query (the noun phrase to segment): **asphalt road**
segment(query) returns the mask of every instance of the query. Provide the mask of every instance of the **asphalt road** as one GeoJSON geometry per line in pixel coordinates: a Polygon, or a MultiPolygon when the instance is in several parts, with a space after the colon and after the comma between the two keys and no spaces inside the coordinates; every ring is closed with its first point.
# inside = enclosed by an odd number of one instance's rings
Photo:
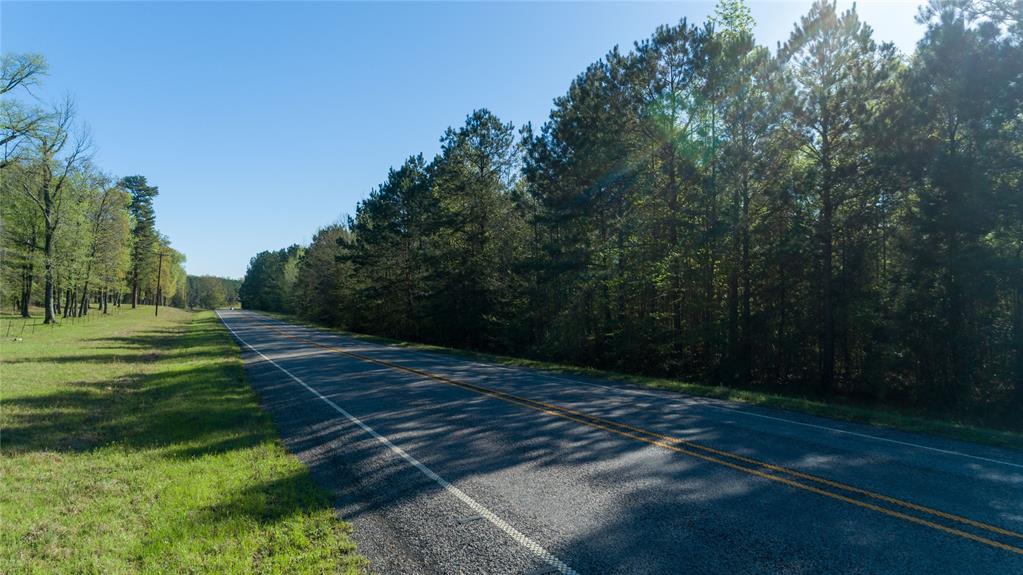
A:
{"type": "Polygon", "coordinates": [[[1023,574],[1023,453],[879,429],[815,417],[468,360],[371,343],[277,321],[250,312],[224,311],[220,315],[242,346],[248,377],[276,422],[287,447],[310,466],[316,480],[331,491],[338,514],[354,525],[354,537],[376,573],[693,573],[928,573],[1023,574]]]}

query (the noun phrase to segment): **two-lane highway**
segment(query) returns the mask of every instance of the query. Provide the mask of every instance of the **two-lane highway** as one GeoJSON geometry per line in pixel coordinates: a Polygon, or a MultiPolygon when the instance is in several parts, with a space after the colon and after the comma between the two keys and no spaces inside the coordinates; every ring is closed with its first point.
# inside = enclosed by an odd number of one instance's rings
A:
{"type": "Polygon", "coordinates": [[[944,573],[1023,574],[1023,454],[783,412],[524,369],[506,367],[372,343],[274,320],[249,312],[219,312],[242,348],[248,374],[290,449],[309,465],[318,481],[333,491],[339,514],[354,524],[354,537],[376,573],[944,573]]]}

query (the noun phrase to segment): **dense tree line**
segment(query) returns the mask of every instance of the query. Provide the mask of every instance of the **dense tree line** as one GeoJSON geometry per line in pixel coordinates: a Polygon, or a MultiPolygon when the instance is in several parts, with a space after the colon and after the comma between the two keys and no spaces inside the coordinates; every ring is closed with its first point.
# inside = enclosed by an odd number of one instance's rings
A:
{"type": "Polygon", "coordinates": [[[200,276],[187,275],[187,304],[190,309],[215,309],[227,306],[239,306],[239,291],[241,280],[206,275],[200,276]]]}
{"type": "Polygon", "coordinates": [[[431,161],[415,155],[391,172],[348,220],[319,230],[310,245],[260,253],[252,259],[239,295],[247,308],[285,311],[359,331],[763,389],[882,400],[975,420],[1012,422],[1023,400],[1023,2],[938,0],[920,11],[927,32],[909,57],[876,40],[854,10],[839,12],[833,2],[817,1],[774,52],[755,43],[751,17],[742,0],[722,0],[711,22],[663,26],[627,53],[616,48],[575,78],[542,127],[516,129],[483,109],[443,135],[441,152],[431,161]]]}
{"type": "Polygon", "coordinates": [[[92,306],[107,314],[111,305],[153,303],[184,305],[186,285],[184,256],[170,247],[169,240],[156,230],[153,200],[159,190],[140,175],[116,179],[100,171],[91,160],[88,133],[76,123],[75,105],[68,99],[47,109],[35,101],[30,90],[47,72],[45,61],[38,55],[6,54],[2,56],[0,135],[3,155],[0,167],[0,222],[2,229],[0,249],[0,299],[23,317],[30,317],[33,305],[42,305],[45,324],[57,322],[59,318],[86,315],[92,306]]]}

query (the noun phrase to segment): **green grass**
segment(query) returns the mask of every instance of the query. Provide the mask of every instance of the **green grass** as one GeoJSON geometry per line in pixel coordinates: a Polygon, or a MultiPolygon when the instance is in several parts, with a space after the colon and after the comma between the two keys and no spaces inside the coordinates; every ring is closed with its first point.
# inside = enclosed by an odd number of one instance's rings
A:
{"type": "Polygon", "coordinates": [[[731,400],[739,402],[859,423],[1000,447],[1023,449],[1023,434],[1015,431],[992,429],[928,417],[889,407],[844,404],[839,400],[831,401],[721,386],[705,385],[670,379],[607,371],[584,367],[450,348],[427,344],[397,340],[316,325],[289,314],[260,312],[272,317],[334,331],[357,339],[504,365],[533,368],[565,375],[576,375],[605,381],[676,392],[697,396],[731,400]]]}
{"type": "Polygon", "coordinates": [[[307,469],[284,449],[268,416],[261,411],[255,394],[245,381],[237,347],[211,312],[191,313],[164,307],[154,319],[151,306],[55,327],[43,327],[1,340],[0,358],[0,573],[361,573],[366,565],[349,538],[350,527],[336,517],[326,494],[314,484],[307,469]]]}

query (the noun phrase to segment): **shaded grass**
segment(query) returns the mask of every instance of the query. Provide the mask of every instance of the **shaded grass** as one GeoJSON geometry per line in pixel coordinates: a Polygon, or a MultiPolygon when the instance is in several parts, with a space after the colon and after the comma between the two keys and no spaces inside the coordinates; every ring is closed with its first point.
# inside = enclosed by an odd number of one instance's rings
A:
{"type": "Polygon", "coordinates": [[[35,334],[3,339],[0,372],[0,573],[134,573],[179,572],[232,573],[360,573],[366,561],[356,554],[347,524],[337,518],[326,494],[314,484],[307,469],[284,449],[268,416],[260,408],[255,394],[245,381],[237,347],[212,312],[192,313],[164,307],[156,319],[148,307],[90,321],[37,330],[35,334]]]}
{"type": "Polygon", "coordinates": [[[1000,447],[1023,449],[1023,433],[986,428],[933,418],[890,407],[844,404],[840,397],[832,401],[746,389],[706,385],[671,379],[608,371],[525,358],[507,356],[392,339],[373,335],[357,333],[309,322],[290,314],[271,312],[259,312],[271,317],[332,331],[360,340],[503,365],[538,369],[562,375],[575,375],[608,382],[675,392],[696,396],[737,401],[743,403],[870,425],[877,427],[924,434],[1000,447]]]}

